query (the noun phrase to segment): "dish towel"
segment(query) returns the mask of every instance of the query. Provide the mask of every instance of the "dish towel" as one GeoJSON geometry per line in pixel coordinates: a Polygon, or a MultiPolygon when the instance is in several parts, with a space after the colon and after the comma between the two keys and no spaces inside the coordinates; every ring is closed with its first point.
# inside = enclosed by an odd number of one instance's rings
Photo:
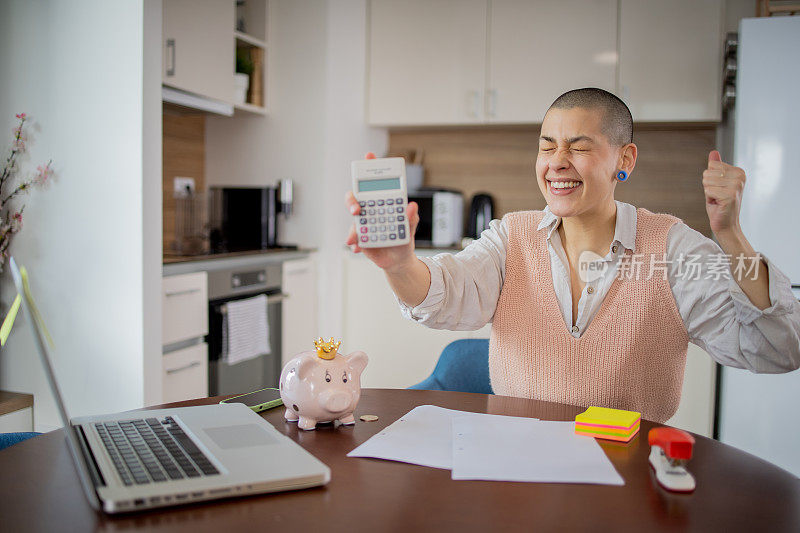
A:
{"type": "Polygon", "coordinates": [[[271,352],[269,337],[269,333],[267,309],[267,296],[262,294],[256,297],[232,301],[226,303],[227,311],[223,318],[223,357],[230,366],[271,352]]]}

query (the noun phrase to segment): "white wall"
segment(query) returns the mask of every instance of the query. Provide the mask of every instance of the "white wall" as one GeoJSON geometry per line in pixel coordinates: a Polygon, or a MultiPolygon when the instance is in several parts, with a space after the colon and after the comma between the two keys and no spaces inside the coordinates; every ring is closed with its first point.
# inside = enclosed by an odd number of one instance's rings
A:
{"type": "MultiPolygon", "coordinates": [[[[160,322],[160,312],[145,315],[145,301],[151,313],[161,306],[151,306],[161,288],[151,282],[160,269],[160,259],[152,255],[160,247],[160,194],[153,182],[160,184],[160,167],[149,158],[160,153],[160,141],[149,139],[147,129],[160,121],[160,110],[153,95],[160,90],[160,79],[154,80],[151,59],[160,63],[160,53],[143,64],[144,1],[110,2],[99,0],[9,0],[0,7],[0,131],[5,145],[17,111],[26,111],[32,118],[28,170],[52,157],[56,175],[47,190],[33,192],[26,198],[25,227],[15,238],[11,253],[29,269],[33,290],[56,344],[53,361],[70,416],[134,408],[144,404],[144,349],[152,349],[157,330],[144,335],[144,323],[160,322]]],[[[43,430],[61,425],[23,317],[0,353],[0,388],[34,393],[36,429],[43,430]]],[[[9,274],[3,273],[2,302],[5,310],[14,297],[9,274]]],[[[157,26],[148,7],[148,28],[157,26]]]]}
{"type": "Polygon", "coordinates": [[[282,226],[281,241],[319,249],[319,335],[342,337],[343,265],[341,252],[351,219],[344,209],[343,198],[350,185],[350,162],[368,152],[383,153],[388,143],[387,130],[366,127],[365,117],[366,33],[366,0],[270,0],[268,37],[268,117],[209,118],[206,131],[206,172],[209,185],[271,185],[281,178],[295,179],[295,203],[293,216],[282,226]]]}
{"type": "MultiPolygon", "coordinates": [[[[344,336],[344,326],[342,314],[330,311],[343,309],[345,281],[342,251],[347,233],[353,221],[344,208],[344,193],[352,188],[350,172],[351,161],[362,158],[369,150],[382,157],[388,146],[388,130],[381,128],[366,127],[366,121],[367,9],[365,0],[328,1],[327,69],[326,74],[326,108],[324,166],[324,196],[331,206],[323,230],[323,240],[320,249],[320,288],[327,289],[322,292],[320,323],[321,332],[325,335],[344,336]]],[[[343,345],[346,350],[362,349],[358,344],[358,339],[343,338],[343,345]]],[[[402,320],[398,312],[395,320],[402,320]]]]}

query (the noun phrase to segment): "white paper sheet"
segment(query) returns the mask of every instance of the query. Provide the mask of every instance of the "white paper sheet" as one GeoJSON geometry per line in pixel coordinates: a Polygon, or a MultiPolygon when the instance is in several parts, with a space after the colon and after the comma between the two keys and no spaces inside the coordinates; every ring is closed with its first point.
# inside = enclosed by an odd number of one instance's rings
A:
{"type": "Polygon", "coordinates": [[[453,429],[453,457],[452,480],[481,480],[624,485],[624,481],[594,438],[574,434],[574,422],[537,421],[532,419],[512,417],[492,418],[457,417],[452,419],[453,429]]]}
{"type": "Polygon", "coordinates": [[[453,456],[452,427],[452,419],[460,418],[490,419],[494,418],[507,419],[511,417],[453,410],[431,405],[423,405],[415,408],[349,453],[347,457],[366,457],[398,461],[443,469],[451,469],[453,456]]]}

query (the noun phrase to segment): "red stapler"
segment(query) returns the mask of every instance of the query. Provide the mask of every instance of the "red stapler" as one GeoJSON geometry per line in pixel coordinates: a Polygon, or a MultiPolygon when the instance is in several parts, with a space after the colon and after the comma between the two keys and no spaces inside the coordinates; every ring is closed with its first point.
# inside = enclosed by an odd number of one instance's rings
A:
{"type": "Polygon", "coordinates": [[[678,429],[667,427],[659,427],[650,430],[648,434],[648,440],[651,447],[651,452],[649,456],[649,463],[653,467],[659,484],[669,491],[680,492],[690,492],[694,491],[696,484],[692,475],[686,470],[685,465],[692,456],[692,452],[695,439],[688,433],[678,429]]]}

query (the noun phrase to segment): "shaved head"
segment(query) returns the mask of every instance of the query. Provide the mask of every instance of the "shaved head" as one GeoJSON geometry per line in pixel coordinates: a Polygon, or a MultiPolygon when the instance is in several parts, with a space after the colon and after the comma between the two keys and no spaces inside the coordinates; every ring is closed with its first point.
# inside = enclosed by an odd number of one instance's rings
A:
{"type": "Polygon", "coordinates": [[[633,122],[631,112],[625,103],[616,96],[609,92],[598,88],[583,88],[566,92],[557,98],[548,109],[565,109],[580,108],[592,110],[598,110],[602,112],[602,126],[603,132],[611,144],[620,147],[633,142],[633,122]]]}

